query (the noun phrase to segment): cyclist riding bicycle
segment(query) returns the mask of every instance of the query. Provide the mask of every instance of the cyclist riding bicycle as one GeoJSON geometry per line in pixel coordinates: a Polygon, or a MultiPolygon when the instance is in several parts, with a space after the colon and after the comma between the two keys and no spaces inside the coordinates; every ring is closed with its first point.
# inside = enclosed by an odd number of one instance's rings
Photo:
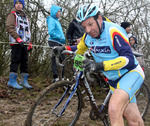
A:
{"type": "Polygon", "coordinates": [[[139,112],[136,102],[135,92],[136,93],[142,85],[145,76],[143,70],[134,56],[130,47],[128,38],[127,34],[123,28],[116,24],[111,22],[103,21],[102,16],[97,6],[91,4],[81,6],[77,12],[76,16],[76,20],[81,23],[86,32],[83,36],[79,44],[75,46],[55,47],[55,53],[61,53],[64,49],[75,51],[77,48],[77,54],[83,54],[88,49],[90,49],[95,61],[89,60],[85,60],[83,61],[85,69],[91,72],[97,72],[102,71],[108,79],[109,85],[112,92],[113,93],[110,99],[108,112],[110,117],[111,125],[114,126],[124,126],[123,117],[125,117],[129,125],[133,125],[134,126],[138,125],[143,126],[144,124],[139,112]]]}

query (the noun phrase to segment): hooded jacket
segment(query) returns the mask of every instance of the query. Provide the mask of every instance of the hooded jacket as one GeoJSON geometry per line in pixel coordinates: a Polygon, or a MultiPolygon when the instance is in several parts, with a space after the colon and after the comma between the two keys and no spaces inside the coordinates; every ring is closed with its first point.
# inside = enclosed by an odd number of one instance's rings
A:
{"type": "Polygon", "coordinates": [[[50,41],[54,41],[62,44],[65,44],[65,37],[60,23],[57,17],[56,16],[57,12],[60,10],[62,10],[62,8],[58,6],[54,5],[52,5],[50,10],[51,12],[50,16],[48,17],[47,18],[48,33],[50,35],[49,39],[50,41]]]}

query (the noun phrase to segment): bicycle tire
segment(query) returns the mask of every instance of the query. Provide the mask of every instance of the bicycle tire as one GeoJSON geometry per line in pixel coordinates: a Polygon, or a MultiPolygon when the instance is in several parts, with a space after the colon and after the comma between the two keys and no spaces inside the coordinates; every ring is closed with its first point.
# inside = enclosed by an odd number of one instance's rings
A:
{"type": "MultiPolygon", "coordinates": [[[[62,116],[59,117],[59,116],[53,113],[52,114],[52,110],[58,102],[60,98],[63,94],[65,91],[67,87],[71,87],[72,83],[73,82],[65,81],[60,81],[52,84],[42,91],[34,101],[30,109],[25,122],[25,126],[32,126],[36,125],[37,126],[41,125],[43,126],[45,122],[45,125],[48,124],[52,126],[65,126],[69,125],[70,126],[74,126],[79,117],[81,113],[82,105],[83,103],[81,93],[79,89],[77,89],[75,94],[72,98],[62,115],[62,116]],[[46,122],[47,120],[47,124],[46,122]],[[50,117],[51,116],[53,117],[50,117]]],[[[59,105],[55,111],[59,113],[62,109],[64,105],[64,104],[68,98],[69,94],[70,96],[70,90],[68,93],[59,105]]]]}
{"type": "Polygon", "coordinates": [[[61,67],[60,70],[60,78],[64,78],[64,80],[69,80],[70,81],[74,80],[74,71],[73,66],[74,62],[72,58],[73,57],[69,55],[69,56],[65,58],[65,60],[61,63],[65,66],[63,67],[61,67]]]}
{"type": "Polygon", "coordinates": [[[142,86],[138,92],[136,93],[137,105],[138,107],[142,118],[144,119],[145,116],[148,110],[150,101],[150,93],[148,88],[145,82],[144,82],[142,86]]]}
{"type": "MultiPolygon", "coordinates": [[[[141,87],[140,89],[136,94],[136,99],[138,108],[140,112],[142,118],[144,119],[145,116],[148,110],[150,101],[150,93],[148,88],[145,82],[144,82],[141,87]]],[[[111,126],[108,113],[107,112],[103,121],[102,119],[104,126],[111,126]]],[[[128,125],[126,121],[125,122],[124,121],[125,125],[126,126],[128,125]]]]}

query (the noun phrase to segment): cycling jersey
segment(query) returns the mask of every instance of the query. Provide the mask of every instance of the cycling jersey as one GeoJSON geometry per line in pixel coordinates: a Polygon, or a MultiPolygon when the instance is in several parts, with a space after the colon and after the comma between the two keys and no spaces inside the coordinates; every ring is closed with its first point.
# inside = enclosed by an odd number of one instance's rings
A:
{"type": "Polygon", "coordinates": [[[118,25],[110,22],[107,22],[103,21],[102,26],[102,31],[100,37],[100,39],[93,38],[89,35],[87,33],[83,35],[83,36],[80,42],[77,46],[66,46],[67,49],[73,51],[77,49],[77,54],[84,54],[84,53],[87,49],[91,49],[91,53],[94,58],[96,62],[103,62],[104,70],[102,71],[109,81],[109,85],[112,92],[113,94],[114,89],[121,89],[128,93],[129,94],[129,98],[131,103],[135,103],[136,101],[135,93],[138,91],[143,82],[144,78],[144,73],[133,54],[131,49],[126,31],[118,25]]]}
{"type": "Polygon", "coordinates": [[[128,39],[127,34],[124,29],[119,26],[119,25],[109,22],[103,21],[102,28],[102,32],[100,36],[100,39],[92,38],[90,35],[86,34],[85,33],[80,42],[77,46],[78,51],[77,52],[78,54],[82,54],[88,49],[90,49],[93,56],[96,62],[102,62],[103,60],[104,70],[105,71],[102,71],[109,80],[113,80],[113,81],[117,79],[126,73],[135,68],[138,64],[138,63],[133,54],[130,47],[128,39]]]}

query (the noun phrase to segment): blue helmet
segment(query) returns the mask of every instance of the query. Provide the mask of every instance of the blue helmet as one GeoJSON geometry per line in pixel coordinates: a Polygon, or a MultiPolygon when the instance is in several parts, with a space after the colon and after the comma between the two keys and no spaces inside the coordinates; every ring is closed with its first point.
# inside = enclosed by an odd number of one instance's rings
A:
{"type": "Polygon", "coordinates": [[[21,2],[23,6],[24,9],[25,4],[24,0],[14,0],[14,7],[16,2],[21,2]]]}
{"type": "Polygon", "coordinates": [[[80,23],[84,21],[90,17],[92,17],[96,16],[99,11],[99,9],[96,5],[92,4],[86,4],[88,5],[84,5],[79,8],[76,14],[76,20],[80,23]]]}

